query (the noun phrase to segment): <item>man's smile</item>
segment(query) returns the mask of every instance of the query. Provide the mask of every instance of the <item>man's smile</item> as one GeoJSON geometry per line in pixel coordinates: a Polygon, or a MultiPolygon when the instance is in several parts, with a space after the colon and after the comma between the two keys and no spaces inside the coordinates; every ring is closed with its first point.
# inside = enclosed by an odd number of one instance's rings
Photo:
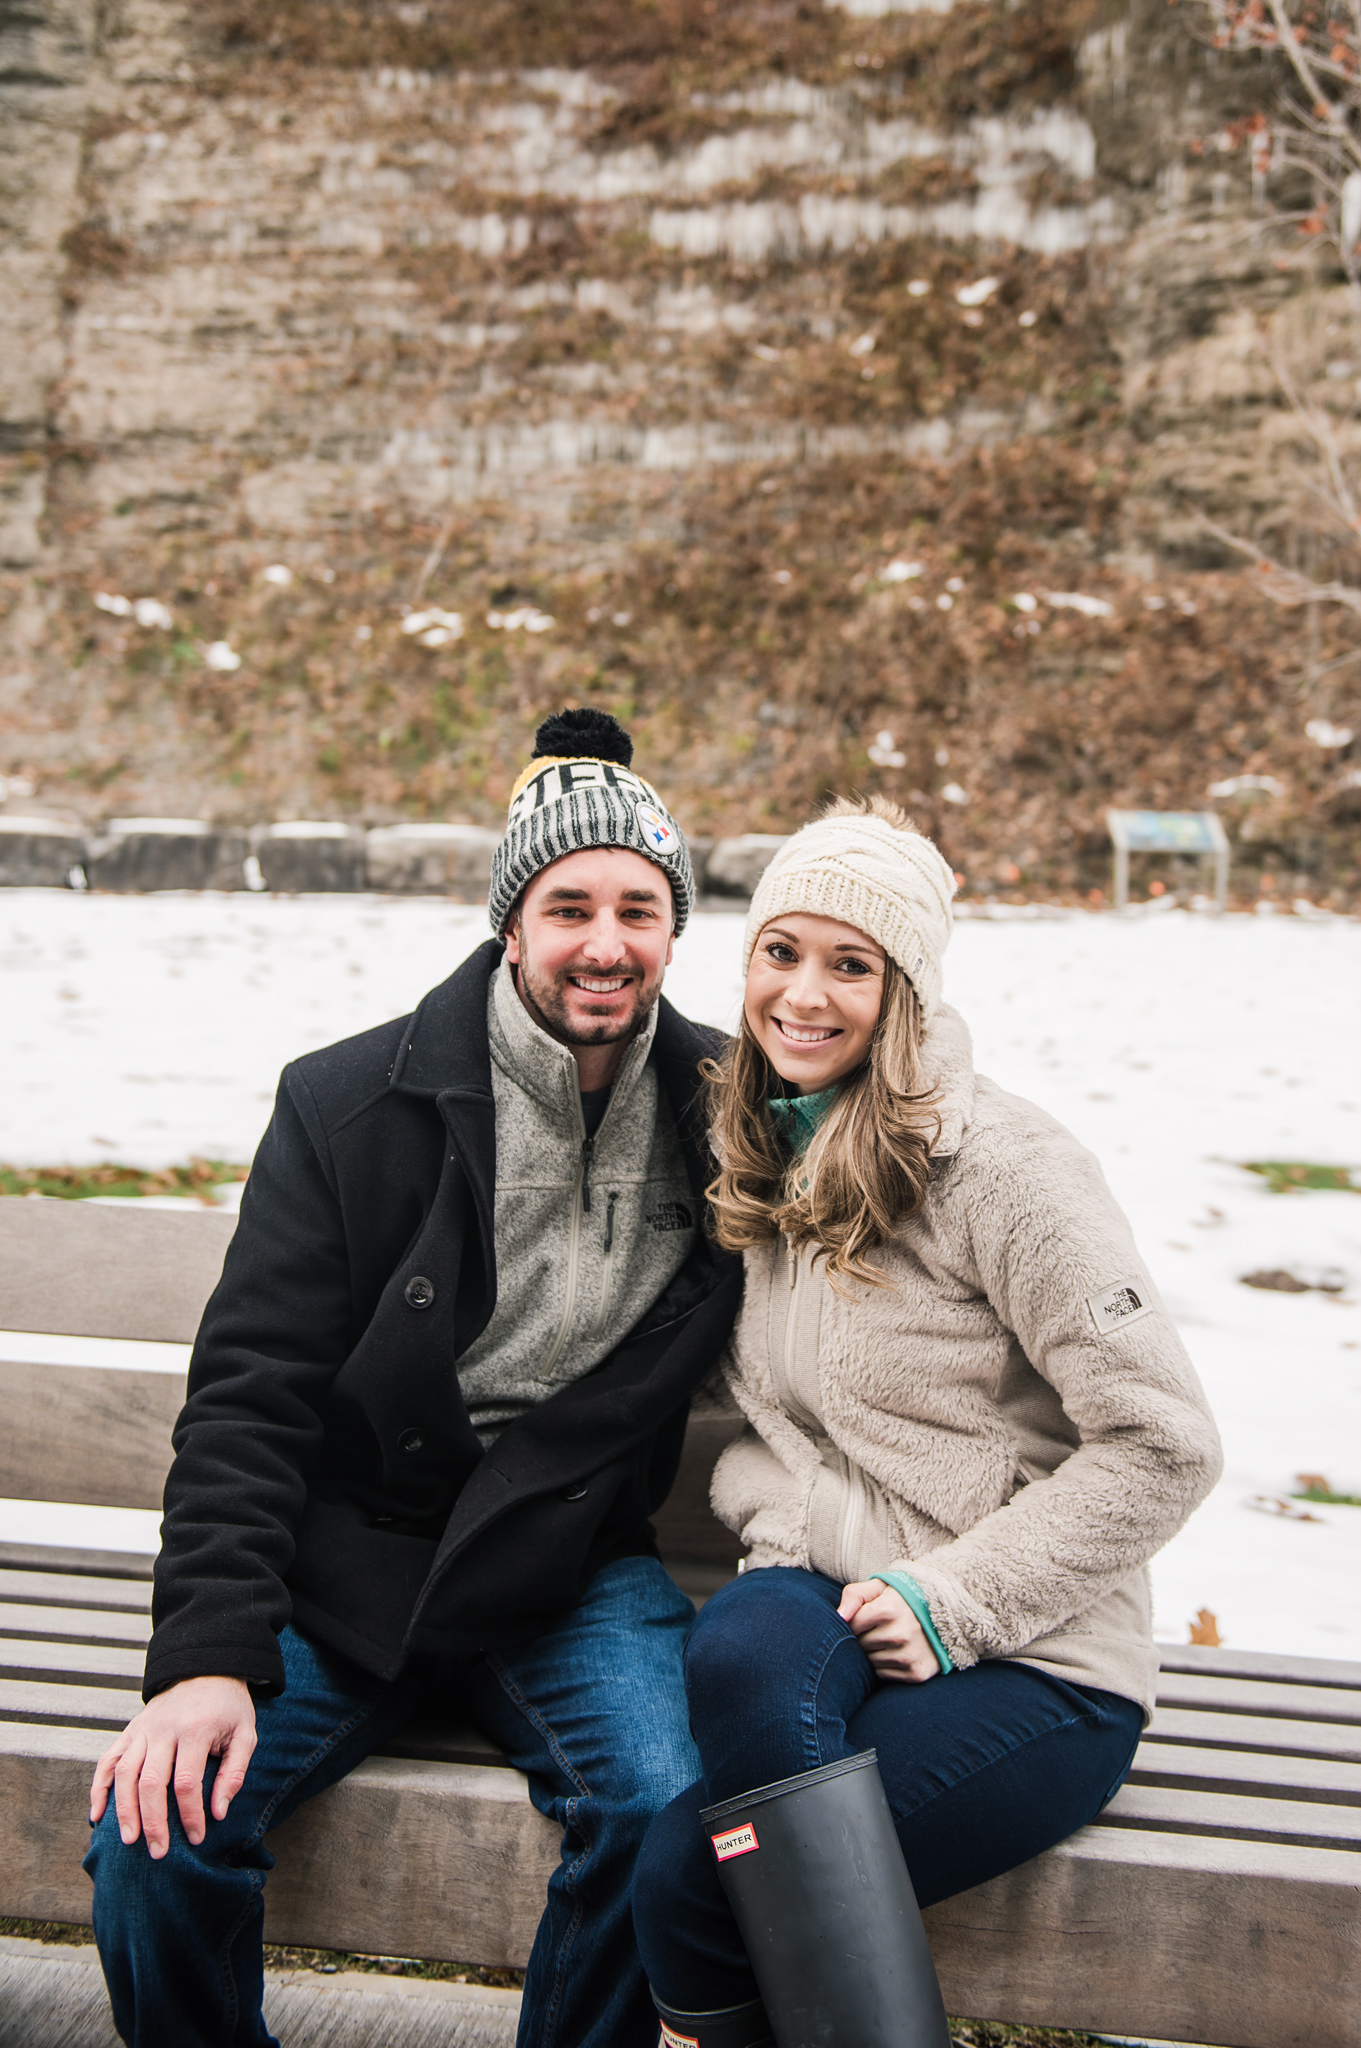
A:
{"type": "Polygon", "coordinates": [[[570,984],[585,992],[600,995],[608,995],[620,992],[631,984],[633,977],[628,975],[619,975],[603,977],[569,973],[566,978],[570,984]]]}

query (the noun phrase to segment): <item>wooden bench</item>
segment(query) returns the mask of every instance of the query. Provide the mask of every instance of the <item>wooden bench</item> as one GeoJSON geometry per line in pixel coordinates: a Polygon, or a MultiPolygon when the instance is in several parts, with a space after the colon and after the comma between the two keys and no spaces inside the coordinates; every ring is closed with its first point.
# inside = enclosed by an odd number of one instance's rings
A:
{"type": "MultiPolygon", "coordinates": [[[[1359,2048],[1361,2031],[1361,1664],[1167,1647],[1156,1713],[1128,1783],[1096,1823],[1021,1869],[930,1910],[927,1921],[949,2009],[974,2016],[1216,2044],[1216,2048],[1359,2048]]],[[[231,1229],[226,1218],[0,1200],[0,1330],[30,1330],[43,1342],[3,1341],[0,1380],[8,1431],[0,1449],[0,1495],[139,1506],[158,1503],[183,1358],[130,1347],[187,1342],[231,1229]],[[107,1352],[46,1341],[69,1336],[113,1343],[107,1352]]],[[[414,1727],[269,1837],[279,1863],[266,1892],[266,1933],[275,1941],[511,1965],[525,1962],[557,1850],[556,1830],[531,1808],[525,1783],[476,1730],[448,1721],[414,1727]]],[[[87,1922],[90,1888],[80,1871],[89,1768],[109,1737],[136,1709],[150,1597],[148,1556],[7,1545],[0,1572],[0,1914],[87,1922]]],[[[675,1576],[700,1598],[731,1571],[732,1540],[707,1514],[707,1473],[727,1425],[695,1423],[679,1485],[658,1525],[675,1576]]]]}

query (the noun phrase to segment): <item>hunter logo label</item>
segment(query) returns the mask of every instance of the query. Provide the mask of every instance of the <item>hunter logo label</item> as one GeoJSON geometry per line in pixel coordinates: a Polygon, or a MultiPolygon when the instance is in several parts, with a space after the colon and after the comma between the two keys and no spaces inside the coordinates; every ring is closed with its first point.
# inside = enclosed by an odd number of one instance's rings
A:
{"type": "Polygon", "coordinates": [[[1148,1300],[1143,1282],[1119,1281],[1088,1297],[1087,1305],[1098,1334],[1107,1335],[1152,1312],[1153,1303],[1148,1300]]]}
{"type": "Polygon", "coordinates": [[[678,833],[656,806],[649,803],[640,803],[635,806],[635,815],[641,836],[654,854],[666,856],[677,851],[679,844],[678,833]]]}
{"type": "Polygon", "coordinates": [[[756,1851],[760,1846],[752,1824],[745,1824],[728,1832],[711,1837],[716,1858],[721,1862],[756,1851]]]}
{"type": "Polygon", "coordinates": [[[665,1202],[646,1212],[645,1219],[653,1231],[660,1233],[687,1231],[693,1227],[693,1217],[689,1208],[682,1201],[665,1202]]]}
{"type": "Polygon", "coordinates": [[[674,2031],[665,2020],[660,2022],[662,2048],[700,2048],[698,2037],[685,2035],[674,2031]]]}

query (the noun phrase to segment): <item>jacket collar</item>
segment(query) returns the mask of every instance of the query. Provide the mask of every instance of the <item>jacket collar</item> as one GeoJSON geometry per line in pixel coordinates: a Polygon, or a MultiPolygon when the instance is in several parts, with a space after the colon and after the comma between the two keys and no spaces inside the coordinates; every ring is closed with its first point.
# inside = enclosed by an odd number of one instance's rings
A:
{"type": "Polygon", "coordinates": [[[503,949],[499,941],[489,938],[453,974],[424,997],[414,1013],[391,1072],[390,1085],[405,1092],[433,1097],[448,1092],[492,1099],[490,1061],[486,1016],[488,985],[501,960],[503,949]]]}
{"type": "Polygon", "coordinates": [[[973,1117],[976,1085],[971,1035],[960,1013],[948,1005],[939,1005],[921,1045],[923,1085],[937,1097],[934,1106],[941,1120],[941,1130],[931,1149],[933,1157],[948,1157],[959,1151],[963,1133],[973,1117]]]}

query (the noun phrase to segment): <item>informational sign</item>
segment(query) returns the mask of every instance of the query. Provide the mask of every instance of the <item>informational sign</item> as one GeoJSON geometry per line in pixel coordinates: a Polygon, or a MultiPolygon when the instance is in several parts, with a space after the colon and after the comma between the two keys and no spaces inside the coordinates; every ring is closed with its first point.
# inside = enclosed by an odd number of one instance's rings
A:
{"type": "Polygon", "coordinates": [[[1127,851],[1181,854],[1215,854],[1227,849],[1227,839],[1220,818],[1214,812],[1165,813],[1146,811],[1109,810],[1106,815],[1113,844],[1127,851]]]}
{"type": "Polygon", "coordinates": [[[1115,852],[1114,889],[1117,910],[1128,906],[1130,853],[1212,858],[1215,863],[1215,904],[1222,912],[1227,906],[1230,845],[1220,817],[1214,812],[1171,812],[1108,810],[1105,816],[1115,852]]]}

